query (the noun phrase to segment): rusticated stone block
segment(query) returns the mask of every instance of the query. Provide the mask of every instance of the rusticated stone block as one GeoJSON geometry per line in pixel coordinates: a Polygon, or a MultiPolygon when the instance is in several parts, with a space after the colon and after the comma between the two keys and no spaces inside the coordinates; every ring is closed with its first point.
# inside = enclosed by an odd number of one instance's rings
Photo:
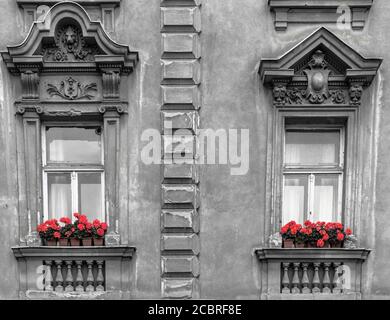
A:
{"type": "Polygon", "coordinates": [[[182,232],[186,232],[186,231],[198,233],[199,231],[199,217],[196,209],[163,209],[161,216],[161,228],[163,232],[178,232],[179,230],[182,232]]]}
{"type": "Polygon", "coordinates": [[[196,134],[199,127],[199,115],[197,111],[162,111],[161,116],[161,122],[163,127],[162,130],[165,134],[166,128],[168,132],[172,129],[172,130],[179,129],[187,129],[192,130],[193,133],[196,134]]]}
{"type": "Polygon", "coordinates": [[[200,84],[200,64],[198,60],[161,60],[162,70],[162,82],[165,83],[170,82],[168,83],[182,84],[186,83],[191,84],[200,84]]]}
{"type": "Polygon", "coordinates": [[[180,34],[174,33],[167,33],[162,35],[162,58],[194,58],[196,59],[200,57],[200,48],[199,37],[197,33],[190,34],[184,33],[180,34]]]}
{"type": "Polygon", "coordinates": [[[192,278],[188,279],[162,279],[162,286],[161,284],[162,296],[164,298],[184,299],[193,298],[199,298],[199,294],[198,281],[196,278],[192,278]]]}
{"type": "Polygon", "coordinates": [[[186,235],[185,234],[181,235],[172,235],[166,234],[162,236],[161,247],[161,251],[174,253],[175,252],[187,252],[191,254],[198,255],[199,253],[199,239],[198,235],[194,234],[186,235]]]}
{"type": "Polygon", "coordinates": [[[194,208],[199,208],[199,191],[198,187],[194,184],[174,184],[176,185],[162,184],[162,197],[163,205],[171,206],[176,204],[181,205],[188,205],[194,208]]]}
{"type": "Polygon", "coordinates": [[[185,274],[195,277],[199,276],[199,261],[198,257],[194,256],[164,256],[161,258],[162,272],[162,276],[185,274]]]}
{"type": "Polygon", "coordinates": [[[161,7],[161,30],[164,31],[172,30],[177,31],[186,31],[199,32],[201,28],[200,12],[198,7],[180,7],[171,8],[161,7]]]}
{"type": "Polygon", "coordinates": [[[197,110],[200,108],[200,91],[197,85],[192,86],[161,86],[162,90],[162,105],[167,106],[189,106],[197,110]]]}
{"type": "Polygon", "coordinates": [[[163,140],[164,159],[171,159],[171,158],[180,160],[181,159],[194,159],[196,149],[195,142],[195,136],[191,135],[174,135],[172,136],[162,136],[163,140]]]}
{"type": "Polygon", "coordinates": [[[165,164],[163,170],[163,181],[169,179],[191,179],[194,183],[198,183],[198,177],[197,166],[192,164],[165,164]]]}

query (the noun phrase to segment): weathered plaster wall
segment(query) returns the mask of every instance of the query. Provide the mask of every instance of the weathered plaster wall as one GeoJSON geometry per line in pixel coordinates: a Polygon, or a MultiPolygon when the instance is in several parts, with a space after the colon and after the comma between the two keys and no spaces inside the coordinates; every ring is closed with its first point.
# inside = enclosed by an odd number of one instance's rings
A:
{"type": "MultiPolygon", "coordinates": [[[[265,186],[266,150],[270,100],[269,93],[261,86],[257,73],[260,57],[278,57],[314,31],[320,25],[300,26],[289,26],[287,32],[275,32],[272,18],[266,0],[202,0],[202,17],[202,92],[201,127],[216,129],[248,128],[250,132],[250,168],[246,176],[232,176],[228,165],[202,165],[200,173],[201,189],[200,231],[201,247],[200,298],[259,298],[259,267],[252,248],[264,245],[265,186]]],[[[135,72],[129,76],[129,93],[130,111],[122,128],[122,151],[128,154],[128,161],[122,156],[121,175],[127,175],[128,179],[122,179],[120,192],[121,224],[125,241],[137,247],[133,285],[135,298],[160,298],[160,196],[161,178],[159,165],[146,166],[139,160],[143,144],[140,138],[143,130],[151,128],[160,129],[160,39],[160,1],[128,0],[122,2],[116,25],[116,40],[139,52],[140,60],[135,72]]],[[[369,91],[373,99],[366,99],[361,115],[367,125],[362,140],[368,147],[364,157],[366,175],[363,179],[362,195],[366,201],[361,210],[361,244],[373,249],[365,268],[367,275],[364,282],[366,298],[377,297],[390,298],[390,271],[389,240],[390,220],[387,215],[390,204],[390,112],[387,107],[390,99],[390,91],[388,87],[390,55],[390,42],[388,38],[390,4],[389,0],[375,0],[366,28],[362,32],[340,31],[333,25],[328,28],[365,56],[383,57],[384,61],[377,77],[369,91]],[[372,180],[364,180],[372,172],[372,180]]],[[[17,265],[9,247],[18,244],[18,229],[15,120],[13,105],[15,81],[2,63],[0,77],[0,266],[0,298],[15,298],[17,294],[17,265]]],[[[0,12],[9,18],[0,20],[0,49],[4,50],[7,45],[19,43],[23,38],[22,17],[13,0],[1,0],[0,12]]]]}

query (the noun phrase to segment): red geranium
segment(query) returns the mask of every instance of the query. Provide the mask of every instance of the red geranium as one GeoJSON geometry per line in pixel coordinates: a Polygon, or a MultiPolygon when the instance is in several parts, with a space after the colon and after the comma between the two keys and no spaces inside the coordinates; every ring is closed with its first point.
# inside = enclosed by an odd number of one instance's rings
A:
{"type": "Polygon", "coordinates": [[[320,239],[317,241],[317,247],[322,248],[323,247],[325,243],[324,244],[324,240],[320,239]]]}

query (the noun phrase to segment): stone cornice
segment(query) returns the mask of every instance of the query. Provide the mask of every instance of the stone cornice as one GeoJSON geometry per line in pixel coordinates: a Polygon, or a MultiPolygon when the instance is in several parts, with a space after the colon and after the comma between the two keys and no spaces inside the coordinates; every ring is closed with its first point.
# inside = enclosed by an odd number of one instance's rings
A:
{"type": "Polygon", "coordinates": [[[356,30],[360,30],[364,28],[373,0],[347,0],[343,1],[335,0],[267,0],[271,11],[275,12],[275,29],[281,31],[285,31],[290,23],[335,23],[342,12],[338,12],[338,8],[342,6],[344,8],[348,7],[350,10],[351,21],[350,21],[352,29],[356,30]]]}

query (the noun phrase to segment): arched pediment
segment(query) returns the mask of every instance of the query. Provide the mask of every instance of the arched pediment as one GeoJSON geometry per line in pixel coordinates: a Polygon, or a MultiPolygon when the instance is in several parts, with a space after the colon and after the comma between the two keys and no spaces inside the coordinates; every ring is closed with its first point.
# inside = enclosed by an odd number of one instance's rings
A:
{"type": "Polygon", "coordinates": [[[293,104],[319,104],[327,102],[331,103],[356,105],[360,103],[361,94],[364,87],[369,86],[376,75],[382,61],[378,58],[365,58],[323,26],[279,58],[262,59],[260,63],[259,74],[264,85],[273,86],[276,105],[293,104]],[[352,99],[353,94],[359,95],[357,100],[352,99]],[[349,100],[347,97],[349,91],[349,100]]]}
{"type": "Polygon", "coordinates": [[[54,68],[56,71],[69,70],[82,67],[93,72],[99,69],[99,65],[111,65],[120,67],[122,73],[128,73],[132,71],[138,60],[138,53],[130,51],[129,47],[115,42],[110,38],[104,30],[100,22],[95,21],[91,21],[87,13],[79,4],[72,2],[60,2],[52,7],[45,16],[44,20],[35,22],[33,24],[26,39],[19,45],[7,47],[7,51],[2,53],[3,59],[12,73],[19,73],[21,70],[33,65],[43,71],[49,71],[54,68]]]}

